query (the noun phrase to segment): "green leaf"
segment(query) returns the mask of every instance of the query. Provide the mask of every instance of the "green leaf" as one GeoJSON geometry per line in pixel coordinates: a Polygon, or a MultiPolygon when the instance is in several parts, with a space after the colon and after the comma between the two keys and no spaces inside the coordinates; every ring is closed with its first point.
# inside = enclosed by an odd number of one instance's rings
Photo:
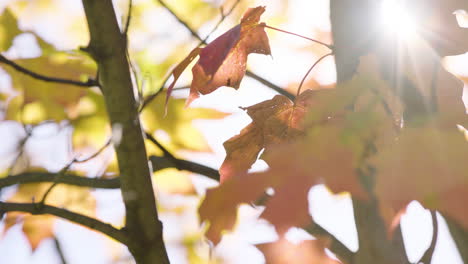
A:
{"type": "MultiPolygon", "coordinates": [[[[72,85],[50,82],[41,81],[19,72],[12,68],[7,66],[2,66],[11,76],[13,85],[13,89],[20,93],[15,97],[16,101],[9,103],[12,109],[8,109],[6,118],[12,120],[23,121],[27,123],[37,123],[46,120],[50,120],[59,121],[70,118],[78,104],[79,100],[86,92],[84,88],[72,85]],[[18,112],[22,109],[24,111],[18,112]]],[[[65,53],[54,53],[53,55],[30,59],[23,59],[15,60],[15,62],[29,70],[46,76],[74,80],[80,80],[84,81],[90,76],[95,76],[95,65],[90,59],[80,56],[75,56],[65,53]]]]}
{"type": "Polygon", "coordinates": [[[164,117],[165,112],[164,108],[166,93],[162,92],[146,107],[141,116],[146,131],[153,133],[159,130],[162,130],[168,134],[173,149],[182,149],[206,152],[211,150],[203,136],[197,128],[193,125],[193,121],[197,119],[221,119],[227,116],[228,114],[213,109],[203,108],[185,108],[185,99],[172,99],[167,108],[167,116],[164,117]]]}
{"type": "Polygon", "coordinates": [[[9,9],[5,9],[0,17],[0,52],[2,52],[8,50],[12,44],[15,37],[21,33],[21,32],[18,27],[17,20],[16,18],[9,9]]]}

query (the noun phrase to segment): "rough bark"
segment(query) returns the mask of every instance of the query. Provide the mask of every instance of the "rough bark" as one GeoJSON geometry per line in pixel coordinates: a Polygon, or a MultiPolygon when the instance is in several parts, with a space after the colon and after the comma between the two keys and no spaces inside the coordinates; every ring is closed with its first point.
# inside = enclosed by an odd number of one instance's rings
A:
{"type": "Polygon", "coordinates": [[[111,0],[83,0],[84,7],[90,34],[90,43],[86,49],[97,62],[99,71],[98,79],[105,99],[107,111],[112,125],[115,138],[120,138],[120,142],[116,142],[115,146],[120,172],[121,188],[126,210],[126,230],[133,242],[127,245],[138,263],[152,264],[159,263],[169,263],[162,235],[162,224],[158,218],[155,197],[152,185],[150,171],[137,109],[137,103],[134,95],[128,61],[126,55],[126,36],[120,31],[113,5],[111,0]]]}

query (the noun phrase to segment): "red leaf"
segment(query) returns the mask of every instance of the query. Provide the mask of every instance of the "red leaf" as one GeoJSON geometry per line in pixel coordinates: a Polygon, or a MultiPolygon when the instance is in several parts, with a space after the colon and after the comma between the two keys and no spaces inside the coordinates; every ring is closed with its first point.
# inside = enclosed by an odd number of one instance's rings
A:
{"type": "Polygon", "coordinates": [[[221,239],[222,231],[232,229],[236,221],[237,209],[241,203],[249,203],[254,201],[264,193],[265,189],[269,186],[268,179],[267,179],[261,175],[243,175],[232,179],[215,188],[208,190],[204,200],[199,209],[200,222],[209,221],[209,227],[205,235],[208,238],[216,245],[221,239]]]}
{"type": "Polygon", "coordinates": [[[265,256],[266,263],[271,264],[287,264],[291,263],[298,264],[338,264],[339,262],[328,257],[324,250],[325,246],[319,240],[306,240],[296,244],[290,242],[283,238],[275,242],[271,243],[260,244],[256,246],[265,256]]]}
{"type": "Polygon", "coordinates": [[[456,130],[456,128],[448,129],[442,121],[442,125],[431,123],[422,127],[413,128],[409,127],[404,129],[397,139],[391,140],[379,150],[378,154],[371,160],[377,170],[376,179],[376,194],[379,201],[382,214],[386,219],[387,223],[398,222],[398,212],[404,209],[409,202],[416,200],[422,203],[425,207],[437,210],[455,219],[468,230],[468,215],[465,202],[468,198],[468,180],[467,176],[468,166],[466,159],[468,155],[468,143],[463,134],[456,130]]]}
{"type": "Polygon", "coordinates": [[[178,79],[183,72],[186,68],[199,54],[201,50],[202,49],[197,47],[190,52],[188,56],[173,69],[172,74],[174,79],[170,86],[168,87],[166,97],[165,105],[165,109],[167,109],[167,105],[173,89],[178,79]]]}
{"type": "Polygon", "coordinates": [[[260,6],[255,8],[250,8],[244,15],[240,24],[233,28],[216,39],[200,51],[200,58],[196,64],[192,69],[193,77],[189,97],[186,104],[187,106],[201,94],[207,94],[212,92],[222,86],[228,86],[237,89],[242,79],[245,74],[247,57],[250,53],[271,54],[268,38],[264,30],[264,24],[259,22],[261,14],[265,11],[265,7],[260,6]]]}

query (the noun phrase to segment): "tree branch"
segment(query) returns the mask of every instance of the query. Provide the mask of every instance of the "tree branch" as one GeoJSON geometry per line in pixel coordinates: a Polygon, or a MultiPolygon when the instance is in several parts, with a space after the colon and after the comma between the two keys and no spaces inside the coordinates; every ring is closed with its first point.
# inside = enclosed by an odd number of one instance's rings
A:
{"type": "Polygon", "coordinates": [[[67,263],[62,247],[61,243],[57,237],[55,235],[54,238],[54,243],[56,251],[60,258],[62,264],[67,264],[67,263]]]}
{"type": "Polygon", "coordinates": [[[214,169],[204,165],[197,163],[181,159],[169,159],[166,157],[150,156],[150,160],[153,166],[153,171],[158,171],[167,168],[175,168],[179,170],[184,170],[203,175],[207,177],[216,181],[219,181],[220,176],[218,171],[214,169]]]}
{"type": "Polygon", "coordinates": [[[98,64],[99,72],[98,77],[104,97],[108,114],[114,133],[118,133],[120,142],[114,144],[120,172],[121,189],[126,211],[126,228],[129,235],[136,244],[127,246],[138,264],[150,264],[156,263],[163,264],[168,264],[169,260],[163,239],[162,224],[159,220],[146,151],[135,98],[127,55],[126,36],[120,31],[113,5],[112,0],[82,0],[90,34],[90,43],[86,49],[98,64]]]}
{"type": "Polygon", "coordinates": [[[171,153],[148,132],[145,133],[147,138],[163,152],[163,157],[154,156],[150,156],[150,160],[153,166],[153,171],[156,171],[164,169],[173,167],[179,170],[185,170],[193,172],[199,174],[204,175],[214,180],[219,181],[220,176],[218,171],[209,167],[193,162],[177,158],[171,153]]]}
{"type": "Polygon", "coordinates": [[[83,87],[87,87],[98,86],[98,82],[95,80],[91,78],[89,78],[87,82],[84,82],[78,81],[46,76],[36,73],[27,69],[8,59],[2,55],[0,53],[0,63],[3,63],[12,67],[16,70],[33,78],[44,81],[48,82],[52,82],[73,85],[83,87]]]}
{"type": "Polygon", "coordinates": [[[351,263],[354,253],[350,250],[340,241],[333,235],[330,233],[325,229],[316,223],[305,229],[307,232],[316,237],[323,236],[327,237],[327,238],[331,239],[331,243],[329,247],[330,250],[335,254],[336,254],[341,261],[346,264],[351,263]]]}
{"type": "Polygon", "coordinates": [[[452,219],[445,216],[444,216],[453,239],[454,240],[462,259],[464,263],[468,263],[468,231],[461,226],[452,219]]]}
{"type": "Polygon", "coordinates": [[[434,253],[436,246],[438,238],[438,224],[437,215],[436,211],[430,210],[432,220],[433,234],[431,243],[429,247],[421,258],[417,263],[419,263],[430,264],[432,260],[432,257],[434,253]]]}
{"type": "Polygon", "coordinates": [[[0,217],[1,219],[6,212],[25,212],[34,215],[48,214],[56,216],[70,221],[100,232],[124,244],[129,244],[131,243],[125,232],[112,226],[112,225],[102,222],[96,219],[60,208],[48,205],[37,203],[12,203],[0,202],[0,217]]]}
{"type": "Polygon", "coordinates": [[[248,70],[246,72],[246,76],[247,76],[259,82],[277,92],[282,95],[286,96],[288,98],[293,101],[295,100],[295,96],[286,90],[273,83],[258,75],[248,70]]]}
{"type": "Polygon", "coordinates": [[[85,187],[96,188],[109,189],[113,189],[120,188],[120,182],[119,178],[106,179],[96,178],[90,178],[74,175],[69,173],[65,174],[60,177],[56,177],[57,173],[41,172],[28,172],[6,177],[0,179],[0,189],[17,184],[33,183],[44,182],[54,182],[71,185],[85,187]]]}
{"type": "MultiPolygon", "coordinates": [[[[118,176],[110,179],[101,178],[93,177],[95,178],[84,177],[68,173],[64,174],[60,177],[56,177],[58,173],[42,172],[26,172],[20,174],[8,176],[0,179],[0,189],[17,184],[21,184],[47,182],[54,182],[58,184],[66,184],[76,186],[100,189],[116,189],[120,188],[120,179],[118,176]]],[[[161,157],[152,155],[149,158],[152,164],[152,171],[155,172],[167,168],[175,168],[179,170],[184,170],[203,175],[214,180],[219,181],[219,172],[216,170],[207,166],[194,162],[167,156],[161,157]]]]}

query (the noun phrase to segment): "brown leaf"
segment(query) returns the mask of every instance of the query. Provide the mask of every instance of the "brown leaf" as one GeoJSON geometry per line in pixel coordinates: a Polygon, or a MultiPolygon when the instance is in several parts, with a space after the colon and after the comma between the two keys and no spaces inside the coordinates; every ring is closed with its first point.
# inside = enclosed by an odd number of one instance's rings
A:
{"type": "Polygon", "coordinates": [[[202,94],[207,94],[212,92],[222,86],[229,86],[238,89],[241,81],[245,74],[247,57],[250,53],[271,54],[268,38],[264,30],[264,24],[259,22],[261,14],[265,11],[265,7],[260,6],[255,8],[250,8],[244,15],[240,24],[233,28],[216,39],[201,50],[199,60],[192,69],[193,79],[190,90],[190,94],[185,105],[188,105],[202,94]]]}
{"type": "Polygon", "coordinates": [[[4,232],[6,232],[12,227],[17,224],[22,224],[22,230],[26,237],[33,252],[34,252],[43,240],[54,237],[53,230],[55,218],[49,215],[39,215],[35,216],[24,213],[18,212],[9,212],[5,218],[5,225],[4,232]]]}
{"type": "Polygon", "coordinates": [[[332,259],[324,252],[325,245],[317,240],[305,240],[296,244],[282,238],[275,242],[256,245],[257,248],[263,253],[268,264],[287,264],[291,263],[300,264],[337,264],[341,262],[332,259]]]}
{"type": "Polygon", "coordinates": [[[302,135],[304,127],[302,125],[305,114],[311,103],[312,98],[315,92],[308,90],[301,94],[296,100],[296,105],[285,96],[279,95],[275,96],[274,98],[246,108],[247,112],[252,119],[252,123],[242,130],[239,135],[233,137],[224,143],[227,154],[226,158],[220,168],[221,182],[237,174],[246,172],[256,160],[259,153],[264,147],[267,152],[269,146],[276,144],[289,142],[302,135]]]}
{"type": "MultiPolygon", "coordinates": [[[[90,216],[94,216],[95,212],[96,203],[94,198],[88,190],[80,187],[65,185],[57,185],[49,194],[45,204],[51,205],[90,216]]],[[[16,224],[23,224],[23,231],[27,238],[33,250],[37,248],[40,243],[45,239],[53,236],[53,227],[56,217],[48,215],[32,215],[24,213],[10,212],[6,216],[6,223],[5,231],[16,224]]],[[[50,183],[24,184],[20,185],[16,192],[8,201],[14,202],[27,203],[36,202],[40,201],[45,193],[51,185],[50,183]]]]}

